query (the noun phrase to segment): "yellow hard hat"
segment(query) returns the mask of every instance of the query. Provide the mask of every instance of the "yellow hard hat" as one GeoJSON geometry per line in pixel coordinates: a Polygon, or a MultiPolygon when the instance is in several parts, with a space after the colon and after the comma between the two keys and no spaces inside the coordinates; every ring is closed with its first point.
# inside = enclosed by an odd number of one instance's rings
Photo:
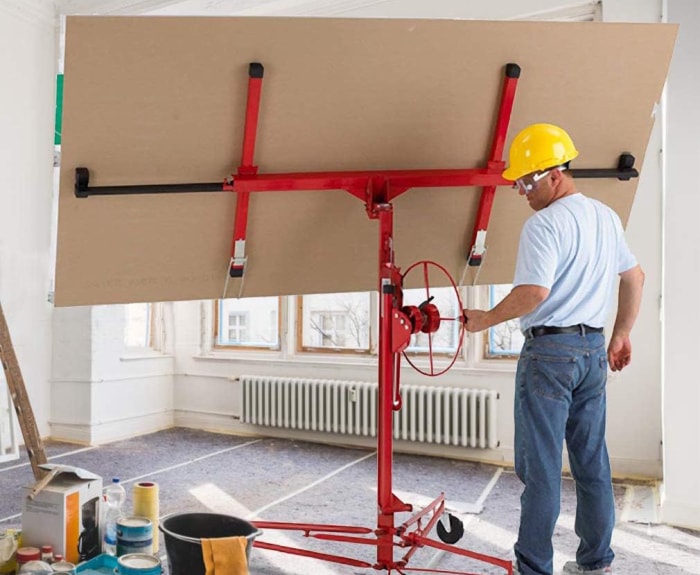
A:
{"type": "Polygon", "coordinates": [[[566,131],[555,125],[543,123],[531,124],[516,135],[510,147],[509,156],[509,166],[502,174],[504,179],[514,181],[528,174],[562,165],[577,157],[578,153],[570,137],[566,131]]]}

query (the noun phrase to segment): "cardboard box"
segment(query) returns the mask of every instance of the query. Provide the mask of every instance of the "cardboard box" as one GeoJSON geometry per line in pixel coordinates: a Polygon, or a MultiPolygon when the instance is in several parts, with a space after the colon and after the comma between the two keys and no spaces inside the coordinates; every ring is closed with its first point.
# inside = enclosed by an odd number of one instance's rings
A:
{"type": "Polygon", "coordinates": [[[102,497],[102,477],[80,468],[62,465],[45,464],[40,467],[56,474],[31,498],[35,485],[25,486],[26,494],[23,501],[22,522],[23,545],[40,547],[48,544],[52,545],[55,553],[61,553],[68,562],[77,563],[95,556],[101,552],[99,532],[100,504],[102,497]]]}

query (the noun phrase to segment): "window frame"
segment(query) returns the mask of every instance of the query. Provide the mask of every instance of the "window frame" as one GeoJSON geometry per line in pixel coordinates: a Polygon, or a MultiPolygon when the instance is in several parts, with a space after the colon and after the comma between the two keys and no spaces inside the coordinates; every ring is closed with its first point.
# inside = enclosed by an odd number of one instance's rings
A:
{"type": "Polygon", "coordinates": [[[277,341],[273,346],[237,344],[223,344],[219,342],[220,320],[220,312],[219,308],[221,299],[216,299],[211,301],[212,324],[213,330],[212,329],[213,337],[209,349],[216,351],[243,351],[266,352],[278,352],[282,349],[283,331],[283,314],[282,309],[284,296],[277,296],[278,303],[277,312],[277,341]]]}
{"type": "MultiPolygon", "coordinates": [[[[506,360],[509,361],[518,360],[520,353],[517,352],[491,353],[491,343],[495,326],[485,331],[485,334],[483,338],[483,359],[489,361],[493,360],[502,361],[506,360]]],[[[492,296],[495,285],[509,285],[507,284],[490,284],[482,286],[484,288],[486,301],[486,309],[491,309],[492,296]]]]}
{"type": "Polygon", "coordinates": [[[149,350],[155,350],[154,342],[155,342],[154,332],[156,326],[155,321],[154,304],[151,302],[137,302],[133,303],[122,304],[124,307],[124,339],[123,344],[124,350],[128,353],[137,353],[149,350]],[[128,312],[129,306],[145,305],[147,312],[146,324],[145,326],[147,330],[144,345],[129,345],[127,340],[128,320],[128,312]]]}
{"type": "MultiPolygon", "coordinates": [[[[173,351],[169,346],[168,334],[172,328],[172,324],[166,325],[166,306],[172,306],[171,302],[145,302],[149,307],[149,331],[148,346],[144,347],[140,346],[127,346],[125,340],[120,357],[120,361],[126,361],[163,358],[172,355],[173,351]]],[[[123,317],[124,321],[124,329],[126,329],[126,312],[123,317]]],[[[115,306],[125,306],[130,304],[112,304],[115,306]]],[[[172,314],[167,314],[172,321],[172,314]]]]}
{"type": "MultiPolygon", "coordinates": [[[[378,356],[379,322],[379,295],[376,290],[368,291],[370,299],[369,349],[347,348],[343,349],[303,345],[303,296],[278,296],[278,338],[277,347],[218,344],[219,317],[218,304],[220,300],[202,301],[204,328],[200,352],[205,356],[212,353],[226,357],[245,358],[247,353],[253,353],[249,358],[262,357],[259,352],[271,360],[296,361],[307,361],[315,356],[324,363],[334,363],[345,364],[352,356],[363,362],[376,363],[378,356]]],[[[512,371],[517,363],[518,354],[489,355],[488,350],[488,331],[478,333],[465,332],[460,352],[454,367],[459,370],[512,371]]],[[[476,309],[488,309],[490,285],[463,285],[458,287],[463,308],[476,309]]],[[[410,352],[406,354],[420,366],[427,360],[428,352],[410,352]]],[[[439,352],[432,354],[441,360],[451,358],[452,353],[439,352]]]]}

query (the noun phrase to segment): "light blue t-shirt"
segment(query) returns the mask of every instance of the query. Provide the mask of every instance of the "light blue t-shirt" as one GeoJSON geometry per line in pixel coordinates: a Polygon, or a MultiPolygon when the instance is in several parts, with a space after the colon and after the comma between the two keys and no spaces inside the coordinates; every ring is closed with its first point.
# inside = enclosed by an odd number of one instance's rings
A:
{"type": "Polygon", "coordinates": [[[520,322],[522,331],[534,326],[569,326],[581,323],[594,327],[603,327],[609,310],[616,279],[619,274],[636,266],[637,262],[626,243],[620,219],[612,209],[598,201],[578,193],[559,199],[531,216],[525,223],[521,233],[513,285],[537,285],[550,289],[550,294],[534,311],[522,317],[520,322]]]}

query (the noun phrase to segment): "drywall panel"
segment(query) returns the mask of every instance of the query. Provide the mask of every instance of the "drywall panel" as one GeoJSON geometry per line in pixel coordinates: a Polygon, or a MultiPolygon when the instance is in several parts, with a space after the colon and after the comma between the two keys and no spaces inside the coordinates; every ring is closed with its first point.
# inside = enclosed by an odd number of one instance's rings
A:
{"type": "MultiPolygon", "coordinates": [[[[234,192],[137,195],[76,198],[73,191],[75,167],[88,167],[92,186],[223,181],[240,163],[249,62],[262,62],[265,70],[255,162],[261,173],[483,167],[487,161],[505,64],[513,61],[522,67],[508,139],[528,123],[545,121],[563,125],[572,135],[581,153],[577,168],[614,168],[620,152],[631,152],[641,163],[653,122],[652,111],[663,86],[676,34],[676,26],[649,24],[505,22],[447,20],[140,17],[132,18],[72,17],[67,20],[62,160],[56,287],[57,306],[142,301],[222,298],[230,254],[236,199],[234,192]]],[[[257,192],[251,197],[247,242],[248,263],[244,279],[229,282],[228,297],[368,290],[376,288],[378,223],[368,218],[363,202],[344,191],[257,192]]],[[[402,268],[426,258],[441,263],[457,277],[462,275],[481,190],[474,188],[413,189],[394,200],[396,261],[402,268]]],[[[511,188],[497,190],[479,283],[508,283],[511,279],[519,232],[530,208],[511,188]]],[[[580,180],[579,189],[612,205],[626,223],[637,181],[580,180]]]]}

